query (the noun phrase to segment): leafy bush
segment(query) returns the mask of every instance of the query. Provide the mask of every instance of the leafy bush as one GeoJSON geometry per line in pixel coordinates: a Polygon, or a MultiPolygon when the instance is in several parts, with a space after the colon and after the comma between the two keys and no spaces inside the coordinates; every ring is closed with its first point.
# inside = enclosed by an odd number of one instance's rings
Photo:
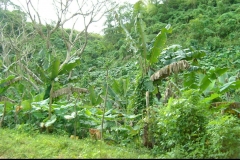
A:
{"type": "Polygon", "coordinates": [[[154,134],[155,142],[155,146],[153,150],[153,153],[161,152],[163,154],[168,158],[239,158],[240,143],[239,139],[240,133],[239,119],[231,115],[222,115],[220,111],[214,110],[210,110],[207,101],[212,98],[210,97],[205,98],[201,96],[197,90],[188,90],[183,93],[182,99],[176,99],[170,98],[167,105],[159,109],[159,115],[155,119],[156,121],[152,131],[154,134]]]}
{"type": "Polygon", "coordinates": [[[155,139],[156,143],[155,144],[165,151],[170,151],[177,147],[181,146],[183,152],[192,152],[202,145],[202,140],[204,136],[205,132],[205,126],[207,123],[208,118],[206,113],[207,113],[206,107],[200,103],[200,96],[197,91],[191,90],[185,92],[185,97],[189,96],[188,99],[184,97],[181,99],[176,99],[170,98],[167,107],[163,107],[159,109],[159,114],[157,126],[155,134],[155,139]],[[193,94],[190,97],[189,94],[193,94]]]}
{"type": "Polygon", "coordinates": [[[239,154],[240,148],[240,138],[239,140],[240,134],[240,126],[239,119],[231,115],[219,115],[219,116],[214,119],[213,119],[208,123],[206,127],[207,131],[207,135],[208,153],[208,157],[211,158],[239,158],[240,156],[240,152],[239,154]]]}

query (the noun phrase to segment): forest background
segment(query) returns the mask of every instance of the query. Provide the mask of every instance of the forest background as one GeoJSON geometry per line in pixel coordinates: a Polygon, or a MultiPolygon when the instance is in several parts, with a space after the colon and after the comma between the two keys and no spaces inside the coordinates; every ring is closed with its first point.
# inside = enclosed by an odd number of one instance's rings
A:
{"type": "Polygon", "coordinates": [[[58,20],[50,23],[43,23],[30,1],[26,1],[29,9],[24,11],[9,0],[1,0],[0,16],[1,54],[0,65],[1,69],[0,92],[0,128],[14,128],[30,132],[64,133],[82,139],[89,137],[89,128],[94,128],[101,131],[101,139],[123,145],[131,144],[137,147],[146,147],[151,149],[153,155],[166,154],[179,158],[239,158],[240,136],[239,115],[240,59],[240,0],[159,0],[139,1],[134,4],[125,3],[117,6],[113,1],[98,0],[94,1],[82,1],[78,3],[78,10],[67,17],[72,1],[54,0],[58,13],[58,20]],[[88,32],[89,26],[106,14],[104,35],[88,32]],[[79,31],[74,28],[67,29],[63,27],[66,22],[79,16],[83,19],[83,29],[79,31]],[[85,6],[89,3],[94,6],[86,10],[85,6]],[[17,9],[11,11],[7,10],[10,6],[17,9]],[[32,22],[26,22],[28,16],[32,22]]]}

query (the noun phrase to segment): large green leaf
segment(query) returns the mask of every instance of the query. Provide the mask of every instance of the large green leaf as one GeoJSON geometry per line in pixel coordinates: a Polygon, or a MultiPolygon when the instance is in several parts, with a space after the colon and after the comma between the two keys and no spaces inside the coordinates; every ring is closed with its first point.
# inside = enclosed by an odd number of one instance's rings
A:
{"type": "Polygon", "coordinates": [[[32,102],[31,104],[33,109],[38,110],[40,109],[44,111],[48,111],[49,98],[41,101],[36,102],[32,102]]]}
{"type": "Polygon", "coordinates": [[[49,71],[45,71],[42,67],[38,66],[37,67],[37,71],[39,75],[40,78],[41,76],[41,80],[45,82],[45,83],[49,83],[50,81],[50,79],[47,72],[49,71]]]}
{"type": "Polygon", "coordinates": [[[0,85],[2,85],[11,80],[15,78],[15,75],[9,75],[8,77],[0,80],[0,85]]]}
{"type": "Polygon", "coordinates": [[[139,47],[141,53],[140,53],[143,58],[146,59],[147,53],[147,37],[145,31],[146,26],[144,21],[140,18],[138,17],[136,20],[136,25],[135,27],[137,32],[140,36],[139,43],[138,47],[139,47]]]}
{"type": "Polygon", "coordinates": [[[116,81],[118,80],[113,80],[112,88],[116,94],[122,95],[122,89],[121,82],[121,78],[120,80],[116,81]]]}
{"type": "MultiPolygon", "coordinates": [[[[108,85],[108,94],[112,97],[114,97],[114,100],[116,96],[117,98],[117,95],[113,90],[110,85],[109,87],[108,85]]],[[[106,89],[106,86],[105,87],[106,89]]]]}
{"type": "Polygon", "coordinates": [[[210,78],[213,80],[217,79],[217,78],[225,73],[227,73],[225,72],[229,69],[227,68],[216,68],[212,67],[207,74],[209,75],[209,79],[210,78]]]}
{"type": "Polygon", "coordinates": [[[146,90],[146,91],[153,92],[155,88],[154,89],[153,81],[150,80],[150,78],[148,79],[144,79],[144,82],[143,83],[146,90]]]}
{"type": "Polygon", "coordinates": [[[202,91],[202,92],[206,90],[211,83],[212,82],[208,76],[206,76],[208,75],[204,76],[200,83],[200,87],[199,85],[200,91],[202,91]]]}
{"type": "Polygon", "coordinates": [[[123,114],[124,117],[128,119],[134,119],[140,116],[142,116],[142,114],[135,115],[131,115],[123,114]]]}
{"type": "Polygon", "coordinates": [[[0,101],[0,112],[2,108],[2,112],[5,104],[6,106],[6,111],[7,113],[12,111],[12,110],[15,105],[15,104],[8,101],[0,101]]]}
{"type": "Polygon", "coordinates": [[[220,97],[220,95],[216,93],[213,93],[213,95],[212,93],[210,97],[207,97],[201,100],[202,104],[203,103],[209,102],[216,98],[220,97]]]}
{"type": "Polygon", "coordinates": [[[205,56],[206,56],[206,52],[202,50],[192,50],[194,51],[190,51],[186,53],[186,58],[183,59],[187,60],[200,59],[201,58],[205,56]]]}
{"type": "Polygon", "coordinates": [[[231,82],[229,82],[225,84],[220,88],[220,92],[225,92],[230,89],[232,85],[234,85],[235,82],[233,81],[231,82]]]}
{"type": "Polygon", "coordinates": [[[56,115],[52,115],[50,119],[45,122],[45,126],[48,127],[52,125],[57,119],[56,115]]]}
{"type": "Polygon", "coordinates": [[[37,119],[43,119],[45,117],[44,113],[38,110],[36,110],[32,112],[32,116],[36,118],[37,119]]]}
{"type": "Polygon", "coordinates": [[[58,76],[59,72],[60,61],[59,58],[57,58],[52,62],[51,69],[51,80],[53,80],[58,76]]]}
{"type": "Polygon", "coordinates": [[[43,92],[41,93],[40,93],[34,96],[33,98],[33,102],[37,102],[42,101],[44,96],[44,92],[43,92]]]}
{"type": "Polygon", "coordinates": [[[74,112],[72,112],[71,115],[64,115],[64,118],[68,120],[73,119],[76,117],[76,113],[74,112]]]}
{"type": "Polygon", "coordinates": [[[129,81],[130,83],[129,78],[125,78],[127,79],[123,79],[122,83],[123,82],[122,88],[123,86],[123,92],[125,98],[127,95],[127,93],[129,89],[129,83],[130,85],[129,81]]]}
{"type": "Polygon", "coordinates": [[[147,58],[150,62],[150,64],[152,64],[158,62],[158,58],[161,52],[165,45],[167,39],[167,35],[165,34],[170,33],[171,33],[172,29],[171,31],[171,27],[172,26],[168,25],[160,31],[153,41],[153,47],[150,49],[150,53],[147,57],[147,58]]]}
{"type": "Polygon", "coordinates": [[[142,19],[142,13],[145,12],[145,7],[146,5],[142,2],[144,1],[138,1],[138,2],[134,4],[134,8],[133,13],[136,18],[135,19],[135,29],[139,36],[139,43],[138,47],[140,51],[141,56],[145,59],[146,59],[147,53],[147,36],[145,32],[146,25],[144,21],[142,19]]]}
{"type": "Polygon", "coordinates": [[[27,111],[31,109],[31,101],[29,100],[25,100],[21,102],[21,107],[22,105],[23,110],[27,111]]]}
{"type": "Polygon", "coordinates": [[[226,79],[228,79],[228,74],[226,73],[218,77],[219,82],[223,84],[227,83],[226,82],[226,79]]]}
{"type": "Polygon", "coordinates": [[[145,7],[144,9],[145,3],[144,5],[143,1],[140,0],[134,4],[133,9],[133,13],[135,17],[136,15],[145,11],[145,7]]]}
{"type": "Polygon", "coordinates": [[[94,106],[95,106],[101,103],[102,101],[102,99],[99,94],[98,96],[95,92],[94,87],[90,85],[89,88],[89,94],[90,104],[94,106]]]}
{"type": "Polygon", "coordinates": [[[216,88],[215,84],[216,80],[211,80],[211,82],[207,88],[203,91],[206,96],[215,86],[216,88]]]}
{"type": "Polygon", "coordinates": [[[189,73],[184,75],[184,87],[193,89],[197,89],[199,88],[198,84],[199,86],[199,78],[195,72],[191,72],[189,73]]]}
{"type": "Polygon", "coordinates": [[[220,88],[220,92],[223,92],[221,93],[226,92],[232,89],[239,89],[240,87],[240,80],[236,80],[238,81],[232,81],[225,84],[220,88]]]}
{"type": "Polygon", "coordinates": [[[6,91],[6,90],[11,86],[6,84],[11,81],[11,80],[15,78],[15,76],[13,75],[9,75],[7,78],[3,79],[0,80],[0,95],[6,91]]]}
{"type": "Polygon", "coordinates": [[[86,108],[85,113],[87,116],[91,116],[92,114],[93,113],[89,110],[87,109],[86,108]]]}
{"type": "Polygon", "coordinates": [[[76,58],[71,59],[68,63],[64,64],[62,68],[60,70],[58,74],[59,74],[59,75],[68,73],[75,67],[80,64],[80,60],[78,57],[76,58]]]}

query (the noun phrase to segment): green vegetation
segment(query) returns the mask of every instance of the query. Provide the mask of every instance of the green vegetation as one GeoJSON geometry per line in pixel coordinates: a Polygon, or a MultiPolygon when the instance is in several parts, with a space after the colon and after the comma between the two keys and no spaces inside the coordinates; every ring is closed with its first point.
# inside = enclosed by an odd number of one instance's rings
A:
{"type": "Polygon", "coordinates": [[[114,7],[106,12],[107,18],[105,24],[104,35],[87,32],[88,25],[84,23],[85,27],[82,31],[71,29],[64,29],[59,21],[44,25],[32,18],[30,23],[26,21],[26,17],[32,14],[23,12],[9,0],[0,0],[0,16],[2,20],[0,24],[1,45],[0,74],[0,116],[1,142],[0,157],[13,158],[240,158],[240,97],[240,38],[238,32],[240,28],[239,10],[240,6],[240,0],[151,0],[147,1],[141,0],[133,5],[128,3],[114,7]],[[89,128],[97,129],[101,132],[100,141],[90,140],[89,128]],[[20,144],[28,144],[28,140],[33,146],[34,150],[25,152],[29,147],[20,144]],[[9,11],[7,6],[15,6],[17,10],[9,11]],[[75,141],[68,138],[73,136],[80,137],[75,141]],[[19,144],[19,152],[15,150],[19,144]],[[10,144],[15,144],[13,149],[10,144]]]}
{"type": "Polygon", "coordinates": [[[29,133],[25,133],[20,130],[1,129],[0,138],[1,141],[0,148],[1,146],[0,155],[1,158],[31,158],[29,159],[36,158],[54,158],[58,159],[69,158],[104,158],[141,158],[139,159],[146,158],[153,158],[148,150],[143,148],[141,150],[123,146],[107,144],[100,141],[95,141],[90,139],[78,140],[71,139],[67,136],[52,134],[53,135],[43,134],[38,134],[33,132],[29,133]]]}

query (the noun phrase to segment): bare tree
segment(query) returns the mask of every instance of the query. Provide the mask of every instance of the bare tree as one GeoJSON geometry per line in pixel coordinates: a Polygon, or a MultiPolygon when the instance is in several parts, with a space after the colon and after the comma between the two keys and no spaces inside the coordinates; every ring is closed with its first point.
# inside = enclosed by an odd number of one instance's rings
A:
{"type": "MultiPolygon", "coordinates": [[[[61,30],[62,34],[62,38],[65,44],[66,48],[66,52],[65,59],[61,65],[59,69],[61,70],[64,65],[72,58],[77,56],[78,58],[82,54],[87,44],[88,38],[88,32],[89,26],[93,23],[98,21],[108,12],[114,7],[114,3],[110,0],[53,0],[52,5],[55,10],[56,16],[56,21],[53,21],[53,23],[50,23],[45,20],[45,22],[41,17],[41,13],[37,10],[37,6],[34,6],[31,0],[26,0],[26,12],[38,34],[39,34],[46,43],[46,49],[54,48],[51,43],[51,37],[53,33],[57,30],[61,30]],[[67,32],[65,28],[66,24],[71,22],[69,21],[73,21],[70,32],[67,32]],[[81,24],[81,28],[77,28],[78,32],[74,37],[73,35],[76,30],[75,27],[76,24],[81,24]],[[42,25],[45,25],[47,28],[47,32],[43,31],[42,25]],[[77,49],[76,44],[78,47],[77,49]]],[[[39,4],[43,1],[38,1],[39,4]]]]}
{"type": "MultiPolygon", "coordinates": [[[[57,55],[57,47],[52,43],[55,33],[61,33],[60,38],[64,43],[66,48],[64,58],[61,62],[59,69],[59,72],[67,62],[68,63],[71,59],[80,57],[84,51],[88,41],[88,30],[90,25],[100,20],[105,14],[115,7],[112,0],[52,0],[51,5],[55,12],[55,18],[51,21],[44,19],[37,6],[45,1],[25,0],[24,4],[20,3],[23,11],[17,25],[11,24],[11,21],[5,21],[1,20],[0,25],[0,30],[1,54],[2,68],[4,72],[1,76],[13,75],[29,82],[35,89],[39,90],[39,86],[36,84],[44,84],[43,79],[36,70],[33,65],[34,56],[30,56],[36,53],[40,53],[39,49],[34,42],[37,36],[41,38],[44,43],[45,43],[45,47],[51,55],[57,55]],[[72,22],[70,29],[66,30],[66,26],[72,22]],[[26,22],[26,18],[30,20],[30,23],[26,22]],[[37,5],[33,4],[37,2],[37,5]]],[[[51,82],[52,87],[50,94],[50,101],[55,92],[53,90],[53,82],[51,82]]],[[[71,76],[71,71],[69,74],[69,79],[71,76]]]]}
{"type": "Polygon", "coordinates": [[[32,84],[34,88],[38,90],[39,89],[35,84],[34,80],[38,83],[42,83],[42,81],[30,70],[28,66],[32,58],[28,56],[32,53],[35,52],[35,47],[30,43],[35,35],[35,31],[26,31],[26,18],[25,20],[23,13],[22,15],[18,15],[18,17],[13,17],[17,19],[14,23],[8,20],[4,20],[4,18],[0,23],[0,33],[1,55],[2,68],[3,68],[2,76],[6,77],[10,75],[20,76],[21,78],[26,80],[32,84]],[[31,80],[29,79],[33,79],[33,81],[31,80]]]}
{"type": "MultiPolygon", "coordinates": [[[[68,63],[71,59],[74,59],[80,57],[84,51],[88,41],[88,30],[90,25],[98,21],[103,17],[105,13],[109,12],[114,7],[114,3],[110,0],[52,0],[52,6],[54,9],[56,15],[56,19],[55,19],[50,22],[42,18],[40,11],[38,9],[38,4],[43,3],[43,1],[38,1],[37,6],[32,4],[37,0],[26,0],[25,2],[26,8],[24,8],[25,12],[28,16],[35,31],[38,33],[45,43],[47,51],[53,55],[57,55],[57,47],[52,42],[54,32],[55,33],[61,33],[61,39],[64,43],[66,48],[65,57],[58,69],[60,71],[63,69],[64,65],[68,63]],[[73,21],[70,31],[65,28],[68,22],[73,21]],[[75,28],[75,24],[81,24],[77,30],[75,28]],[[42,27],[45,26],[45,28],[42,27]]],[[[54,97],[54,81],[52,79],[51,83],[47,84],[50,86],[49,99],[49,119],[51,116],[51,108],[52,100],[54,97]]],[[[68,78],[72,77],[71,76],[71,72],[69,72],[68,78]]]]}

